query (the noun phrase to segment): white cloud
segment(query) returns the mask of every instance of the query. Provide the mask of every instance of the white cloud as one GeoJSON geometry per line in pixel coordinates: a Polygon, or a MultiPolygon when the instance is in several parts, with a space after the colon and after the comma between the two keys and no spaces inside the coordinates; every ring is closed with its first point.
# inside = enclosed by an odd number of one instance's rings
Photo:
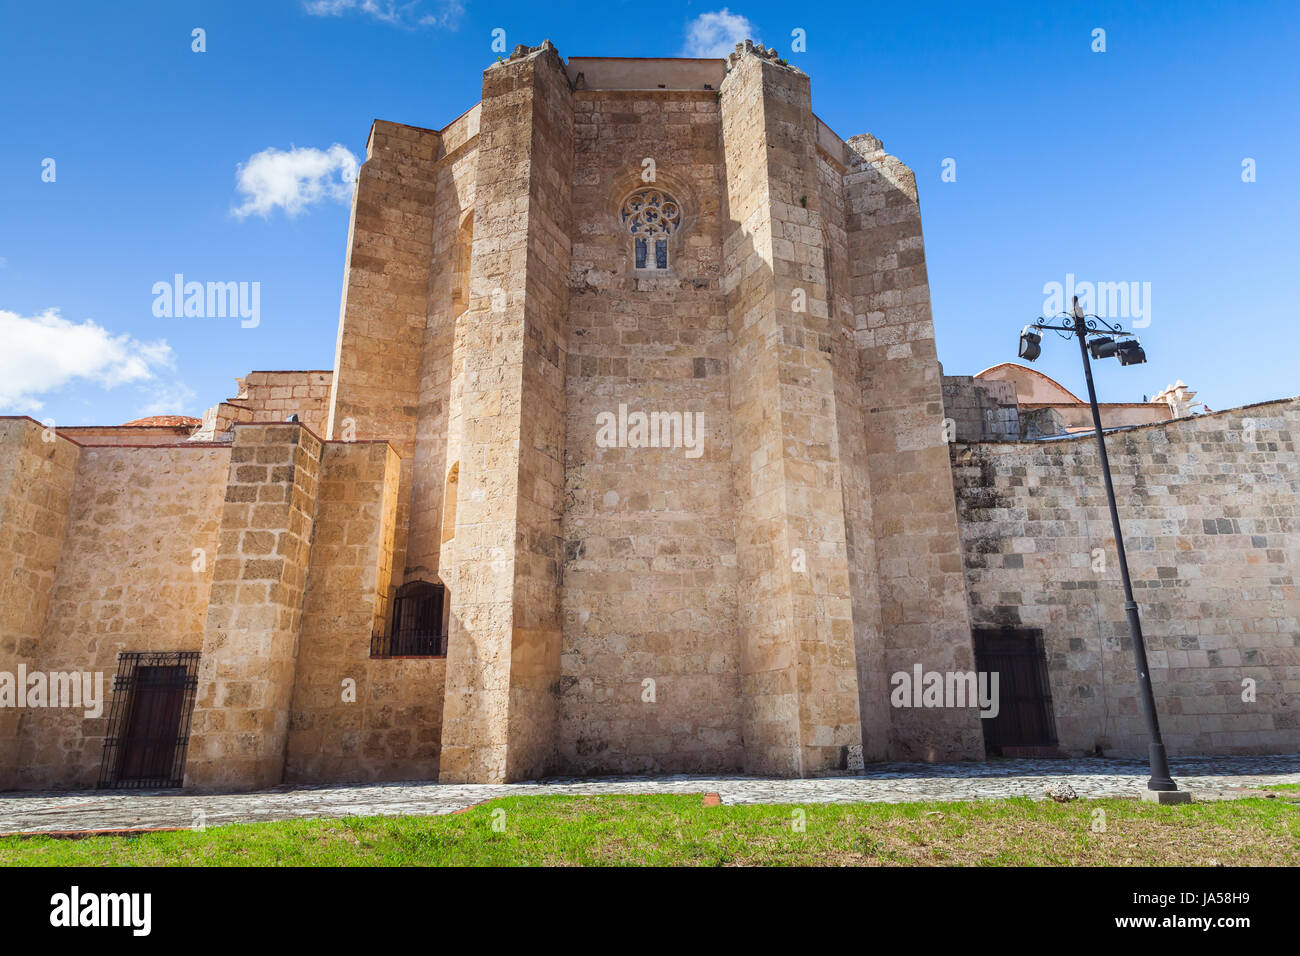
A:
{"type": "Polygon", "coordinates": [[[243,203],[232,212],[239,219],[255,213],[266,218],[277,206],[293,217],[309,205],[326,200],[349,202],[359,166],[358,158],[337,142],[325,151],[313,148],[292,148],[286,151],[272,147],[255,154],[236,168],[236,188],[243,196],[243,203]]]}
{"type": "Polygon", "coordinates": [[[173,353],[165,341],[142,342],[128,335],[114,335],[91,320],[75,323],[61,317],[56,310],[50,309],[38,316],[26,317],[0,309],[0,341],[5,345],[0,351],[0,411],[28,413],[38,411],[44,404],[39,397],[77,380],[94,382],[106,388],[152,380],[158,369],[173,366],[173,353]]]}
{"type": "Polygon", "coordinates": [[[726,7],[721,10],[701,14],[688,24],[684,45],[681,52],[682,57],[709,58],[724,58],[733,51],[736,43],[750,38],[757,44],[760,40],[755,27],[745,16],[731,13],[726,7]]]}
{"type": "Polygon", "coordinates": [[[180,381],[160,382],[154,387],[142,386],[138,389],[148,395],[148,401],[137,409],[135,417],[139,418],[160,415],[179,415],[186,414],[187,408],[197,395],[193,390],[180,381]]]}
{"type": "Polygon", "coordinates": [[[464,0],[436,0],[427,4],[420,0],[336,0],[305,0],[303,7],[308,14],[316,16],[339,16],[354,12],[367,15],[380,22],[407,29],[430,26],[439,28],[456,29],[465,10],[464,0]]]}

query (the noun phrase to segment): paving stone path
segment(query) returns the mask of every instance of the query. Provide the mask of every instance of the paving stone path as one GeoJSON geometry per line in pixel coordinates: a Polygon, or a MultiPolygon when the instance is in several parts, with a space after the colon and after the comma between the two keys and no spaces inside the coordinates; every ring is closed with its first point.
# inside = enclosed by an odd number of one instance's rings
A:
{"type": "MultiPolygon", "coordinates": [[[[560,778],[504,785],[444,785],[422,782],[348,786],[286,787],[249,793],[195,794],[176,791],[80,791],[0,793],[0,833],[182,827],[307,818],[337,818],[359,815],[432,815],[448,813],[496,797],[517,795],[691,793],[718,792],[724,804],[851,803],[993,799],[1017,796],[1043,799],[1046,785],[1065,779],[1082,798],[1134,796],[1145,786],[1147,766],[1139,761],[1091,758],[1066,760],[999,760],[982,763],[938,764],[881,763],[855,775],[794,779],[730,775],[677,775],[592,778],[560,778]]],[[[1251,796],[1261,784],[1300,783],[1300,754],[1277,756],[1194,757],[1171,760],[1173,776],[1200,801],[1251,796]]]]}

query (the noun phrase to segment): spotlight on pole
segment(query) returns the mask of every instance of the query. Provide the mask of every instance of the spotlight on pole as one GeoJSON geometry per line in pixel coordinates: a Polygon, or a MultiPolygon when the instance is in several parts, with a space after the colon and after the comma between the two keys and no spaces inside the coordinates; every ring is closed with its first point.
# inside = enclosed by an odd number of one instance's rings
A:
{"type": "Polygon", "coordinates": [[[1146,362],[1145,353],[1137,340],[1129,340],[1118,343],[1116,353],[1122,366],[1141,364],[1146,362]]]}
{"type": "Polygon", "coordinates": [[[1037,359],[1041,353],[1041,335],[1033,330],[1031,326],[1025,326],[1020,336],[1019,357],[1031,362],[1037,359]]]}
{"type": "Polygon", "coordinates": [[[1138,709],[1146,724],[1151,775],[1148,781],[1146,799],[1161,803],[1188,802],[1190,794],[1179,790],[1169,771],[1167,755],[1161,734],[1138,605],[1133,592],[1099,407],[1089,358],[1117,357],[1122,365],[1143,364],[1147,358],[1138,341],[1120,326],[1110,324],[1099,316],[1086,314],[1075,296],[1070,312],[1039,319],[1021,331],[1019,357],[1032,361],[1040,355],[1041,332],[1047,329],[1078,340],[1090,405],[1100,464],[1110,515],[1119,572],[1133,650],[1138,689],[1138,709]]]}
{"type": "Polygon", "coordinates": [[[1111,357],[1116,354],[1118,347],[1118,343],[1111,337],[1102,336],[1091,339],[1088,343],[1089,349],[1094,360],[1111,357]]]}

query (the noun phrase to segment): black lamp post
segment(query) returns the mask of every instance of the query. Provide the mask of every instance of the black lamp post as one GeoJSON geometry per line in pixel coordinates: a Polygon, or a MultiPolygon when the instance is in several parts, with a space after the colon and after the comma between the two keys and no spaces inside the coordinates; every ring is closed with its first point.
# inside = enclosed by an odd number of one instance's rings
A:
{"type": "Polygon", "coordinates": [[[1139,701],[1148,731],[1151,775],[1147,785],[1148,791],[1165,792],[1179,791],[1169,772],[1166,752],[1161,736],[1137,604],[1134,599],[1090,362],[1090,351],[1093,358],[1118,357],[1122,365],[1145,363],[1145,354],[1136,338],[1118,326],[1112,326],[1097,316],[1084,314],[1075,296],[1071,313],[1040,319],[1022,331],[1019,356],[1031,362],[1041,354],[1041,333],[1030,330],[1052,330],[1068,338],[1072,334],[1078,339],[1082,359],[1125,597],[1125,605],[1138,677],[1139,701]]]}

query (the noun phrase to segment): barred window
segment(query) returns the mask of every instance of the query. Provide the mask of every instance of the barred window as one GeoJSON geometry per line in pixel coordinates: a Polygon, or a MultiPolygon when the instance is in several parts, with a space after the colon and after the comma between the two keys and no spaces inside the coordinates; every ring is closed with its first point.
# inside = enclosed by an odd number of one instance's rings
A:
{"type": "Polygon", "coordinates": [[[447,634],[443,624],[445,600],[445,588],[443,584],[424,581],[412,581],[397,589],[394,603],[391,626],[387,633],[380,632],[372,635],[371,658],[404,657],[438,657],[446,655],[447,634]]]}
{"type": "Polygon", "coordinates": [[[198,681],[197,676],[200,653],[195,651],[177,652],[123,652],[119,655],[98,785],[102,788],[177,788],[182,786],[190,723],[198,681]]]}
{"type": "Polygon", "coordinates": [[[667,270],[669,265],[669,238],[681,224],[681,204],[659,189],[642,189],[625,198],[620,211],[621,221],[633,238],[634,265],[637,270],[667,270]]]}

